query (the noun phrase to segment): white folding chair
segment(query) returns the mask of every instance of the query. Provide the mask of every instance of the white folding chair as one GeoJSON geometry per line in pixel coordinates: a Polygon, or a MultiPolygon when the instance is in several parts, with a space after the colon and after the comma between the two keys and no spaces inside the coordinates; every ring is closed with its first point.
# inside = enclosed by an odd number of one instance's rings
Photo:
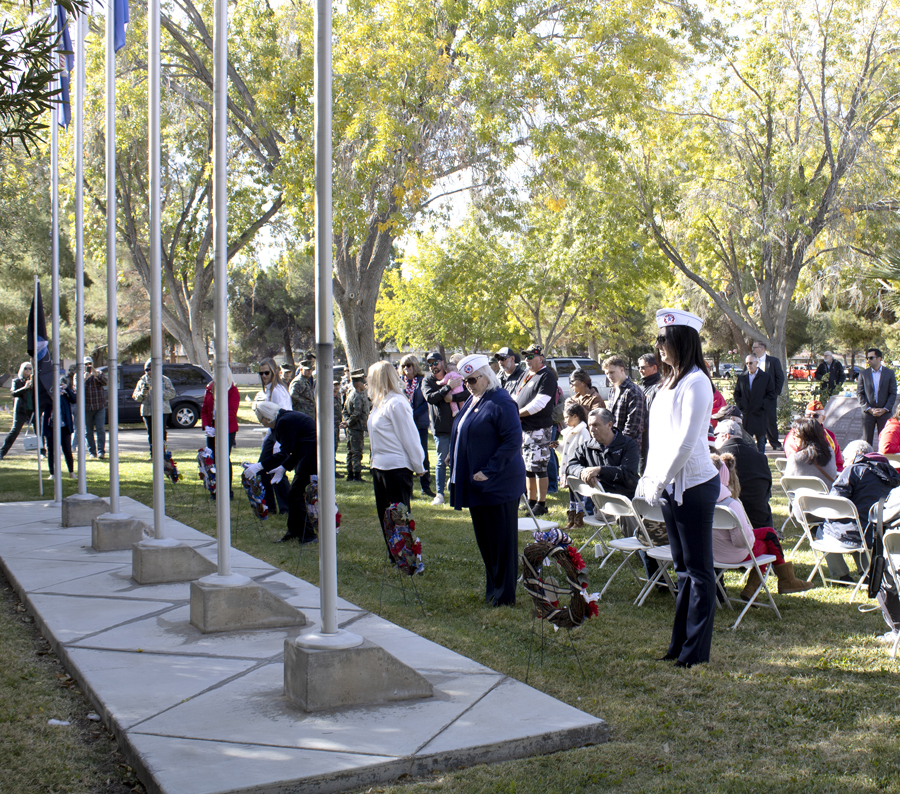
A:
{"type": "Polygon", "coordinates": [[[534,514],[532,509],[524,495],[520,496],[520,502],[525,503],[529,517],[521,517],[517,519],[517,528],[519,532],[549,531],[558,527],[558,523],[551,521],[537,518],[534,514]]]}
{"type": "MultiPolygon", "coordinates": [[[[829,583],[848,585],[845,581],[826,577],[822,570],[826,554],[833,553],[844,555],[857,553],[868,556],[868,550],[863,529],[855,505],[847,498],[826,494],[812,494],[801,490],[795,494],[796,514],[801,523],[807,540],[816,557],[815,565],[807,580],[811,582],[818,571],[824,587],[829,583]],[[854,522],[860,535],[860,542],[856,544],[845,544],[833,538],[826,537],[821,540],[816,540],[812,527],[826,521],[854,522]]],[[[852,603],[866,576],[864,569],[851,593],[850,603],[852,603]]]]}
{"type": "MultiPolygon", "coordinates": [[[[608,529],[613,540],[618,537],[613,527],[604,515],[597,516],[595,512],[593,516],[585,514],[583,520],[586,525],[594,528],[593,534],[578,548],[580,554],[589,544],[594,543],[594,556],[604,558],[599,567],[602,568],[610,554],[610,549],[601,533],[603,528],[608,529]]],[[[574,493],[593,502],[592,494],[596,491],[603,492],[602,487],[588,485],[576,477],[569,476],[567,480],[568,486],[574,493]]]]}
{"type": "Polygon", "coordinates": [[[785,469],[787,464],[787,460],[786,456],[781,458],[775,458],[775,464],[776,468],[779,472],[783,472],[785,469]]]}
{"type": "Polygon", "coordinates": [[[601,563],[601,568],[612,555],[618,552],[623,554],[623,560],[608,579],[600,593],[601,599],[620,570],[627,565],[640,589],[642,581],[631,565],[630,558],[639,551],[649,547],[650,542],[640,518],[636,513],[630,500],[624,496],[608,493],[593,487],[591,497],[595,507],[595,515],[605,518],[611,525],[621,519],[630,519],[636,524],[635,536],[614,537],[608,542],[609,552],[601,563]]]}
{"type": "Polygon", "coordinates": [[[653,521],[663,523],[665,520],[660,505],[652,506],[641,497],[637,497],[632,500],[632,506],[641,523],[645,536],[651,544],[648,548],[643,549],[644,553],[658,564],[657,570],[646,582],[635,600],[634,605],[642,606],[652,589],[659,584],[660,578],[664,580],[674,598],[677,594],[677,588],[668,572],[668,568],[674,564],[670,544],[653,544],[653,538],[646,529],[645,521],[653,521]]]}
{"type": "MultiPolygon", "coordinates": [[[[883,539],[884,553],[884,557],[890,573],[893,578],[895,585],[900,585],[900,557],[900,530],[891,530],[884,533],[883,539]]],[[[900,632],[898,632],[893,644],[891,655],[892,660],[896,658],[900,641],[900,632]]]]}
{"type": "Polygon", "coordinates": [[[737,529],[748,553],[748,559],[737,563],[724,563],[714,559],[715,568],[719,571],[716,578],[716,587],[723,596],[729,609],[733,609],[732,602],[722,582],[725,570],[743,569],[747,573],[755,569],[760,579],[760,583],[749,600],[745,604],[737,619],[731,628],[735,630],[752,605],[773,609],[780,620],[781,616],[767,585],[767,580],[776,557],[770,554],[753,555],[752,545],[742,531],[740,519],[732,509],[726,505],[716,504],[713,521],[713,529],[729,531],[737,529]],[[755,602],[761,590],[765,590],[769,600],[769,604],[755,602]],[[764,575],[760,566],[767,566],[764,575]]]}
{"type": "Polygon", "coordinates": [[[885,456],[894,468],[900,469],[900,454],[894,453],[886,453],[885,456]]]}
{"type": "Polygon", "coordinates": [[[795,493],[802,488],[812,493],[828,494],[829,488],[825,482],[816,476],[782,476],[781,481],[781,486],[784,491],[788,501],[788,514],[782,526],[780,534],[783,539],[785,529],[788,523],[793,523],[801,532],[801,536],[787,557],[790,560],[806,538],[799,521],[795,520],[794,513],[795,493]]]}

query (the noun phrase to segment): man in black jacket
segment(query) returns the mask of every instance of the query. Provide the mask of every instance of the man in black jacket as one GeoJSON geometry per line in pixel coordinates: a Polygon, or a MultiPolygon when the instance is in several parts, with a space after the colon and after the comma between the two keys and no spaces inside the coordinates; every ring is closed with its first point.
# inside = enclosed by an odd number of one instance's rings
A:
{"type": "Polygon", "coordinates": [[[428,354],[426,361],[429,371],[421,383],[421,391],[429,407],[429,413],[435,442],[437,458],[436,475],[436,494],[431,504],[436,506],[445,504],[444,493],[446,478],[446,460],[449,454],[453,417],[451,402],[455,401],[461,405],[468,399],[469,393],[465,388],[461,394],[452,395],[452,384],[440,385],[439,381],[443,380],[447,373],[442,355],[436,351],[428,354]]]}
{"type": "Polygon", "coordinates": [[[764,453],[769,417],[775,410],[777,401],[775,388],[769,375],[758,367],[758,358],[751,354],[746,357],[746,371],[738,376],[734,391],[734,402],[742,412],[744,429],[756,439],[758,451],[764,453]]]}
{"type": "Polygon", "coordinates": [[[776,451],[784,450],[779,438],[777,426],[777,401],[781,393],[785,380],[784,369],[781,362],[778,358],[767,353],[767,344],[761,340],[755,340],[752,345],[752,352],[757,357],[759,370],[766,373],[770,378],[774,387],[775,399],[767,409],[767,425],[766,432],[771,448],[776,451]]]}
{"type": "Polygon", "coordinates": [[[576,448],[567,466],[566,476],[576,477],[590,485],[599,485],[606,491],[632,498],[639,478],[639,468],[640,452],[637,442],[614,428],[612,414],[606,409],[594,409],[589,413],[588,424],[591,440],[583,443],[576,448]]]}
{"type": "Polygon", "coordinates": [[[834,359],[831,351],[826,351],[823,355],[823,360],[818,366],[814,374],[815,380],[820,382],[820,398],[822,403],[826,404],[830,396],[838,390],[845,379],[843,366],[834,359]]]}
{"type": "Polygon", "coordinates": [[[751,445],[743,440],[741,428],[732,420],[719,421],[715,431],[717,452],[733,454],[736,462],[736,469],[740,486],[740,500],[753,528],[772,527],[773,521],[770,505],[772,481],[772,476],[766,455],[760,452],[751,445]]]}

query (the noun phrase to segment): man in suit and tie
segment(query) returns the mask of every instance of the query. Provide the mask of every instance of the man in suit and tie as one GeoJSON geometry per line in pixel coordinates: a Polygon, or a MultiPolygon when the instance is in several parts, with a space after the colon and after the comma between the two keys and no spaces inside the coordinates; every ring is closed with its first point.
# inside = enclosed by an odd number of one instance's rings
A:
{"type": "Polygon", "coordinates": [[[767,373],[759,369],[757,356],[751,354],[745,359],[746,371],[738,376],[734,392],[734,402],[742,412],[744,430],[755,438],[759,452],[765,452],[766,436],[769,412],[774,410],[776,395],[772,380],[767,373]]]}
{"type": "Polygon", "coordinates": [[[882,352],[876,348],[868,348],[865,353],[870,368],[861,372],[858,380],[857,389],[858,400],[863,412],[863,427],[865,439],[872,446],[876,426],[880,433],[891,416],[897,396],[897,384],[894,372],[889,368],[882,366],[882,352]]]}
{"type": "Polygon", "coordinates": [[[757,357],[759,370],[767,374],[772,382],[775,394],[775,399],[768,409],[766,432],[771,448],[776,451],[782,450],[777,427],[777,400],[782,391],[785,380],[784,369],[781,362],[777,357],[768,355],[766,342],[757,339],[752,345],[753,354],[757,357]]]}

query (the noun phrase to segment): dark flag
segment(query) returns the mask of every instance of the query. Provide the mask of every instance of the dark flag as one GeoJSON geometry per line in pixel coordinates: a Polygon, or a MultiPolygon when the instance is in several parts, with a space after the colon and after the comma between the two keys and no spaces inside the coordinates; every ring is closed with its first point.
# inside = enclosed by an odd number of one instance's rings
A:
{"type": "Polygon", "coordinates": [[[35,326],[37,329],[37,370],[41,403],[49,399],[53,385],[53,368],[50,358],[49,344],[45,317],[39,284],[36,284],[36,298],[33,298],[31,309],[29,313],[27,327],[27,353],[34,358],[35,352],[35,326]]]}
{"type": "Polygon", "coordinates": [[[61,105],[62,112],[59,117],[59,126],[68,127],[71,117],[69,85],[70,81],[70,73],[74,67],[74,54],[68,27],[66,11],[63,7],[57,5],[57,18],[58,48],[60,72],[59,72],[61,92],[59,101],[61,105]]]}
{"type": "Polygon", "coordinates": [[[125,46],[126,40],[126,34],[125,27],[129,22],[129,5],[128,0],[113,0],[114,20],[114,49],[117,52],[125,46]]]}

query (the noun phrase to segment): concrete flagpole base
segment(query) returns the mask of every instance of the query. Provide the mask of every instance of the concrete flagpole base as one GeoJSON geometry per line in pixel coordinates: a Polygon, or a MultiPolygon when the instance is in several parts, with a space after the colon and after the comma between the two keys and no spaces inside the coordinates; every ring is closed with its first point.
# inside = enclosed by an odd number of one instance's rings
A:
{"type": "Polygon", "coordinates": [[[332,636],[310,631],[293,641],[285,640],[284,671],[284,690],[289,700],[308,712],[322,711],[345,707],[356,707],[405,700],[427,698],[433,695],[433,685],[415,670],[402,662],[375,643],[345,631],[339,631],[332,636]]]}
{"type": "Polygon", "coordinates": [[[132,545],[132,578],[140,584],[151,584],[186,581],[191,581],[215,572],[217,568],[216,564],[203,556],[192,547],[178,540],[164,538],[143,540],[132,545]]]}
{"type": "Polygon", "coordinates": [[[91,494],[76,494],[62,499],[62,527],[88,526],[92,524],[93,519],[109,511],[109,506],[106,500],[91,494]]]}
{"type": "Polygon", "coordinates": [[[235,574],[224,576],[214,574],[190,583],[190,623],[204,634],[209,633],[253,629],[265,629],[307,625],[307,619],[303,613],[247,577],[235,574]]]}
{"type": "Polygon", "coordinates": [[[123,513],[105,513],[93,519],[92,524],[92,548],[96,551],[101,552],[130,549],[136,543],[140,542],[151,530],[144,522],[123,513]]]}

